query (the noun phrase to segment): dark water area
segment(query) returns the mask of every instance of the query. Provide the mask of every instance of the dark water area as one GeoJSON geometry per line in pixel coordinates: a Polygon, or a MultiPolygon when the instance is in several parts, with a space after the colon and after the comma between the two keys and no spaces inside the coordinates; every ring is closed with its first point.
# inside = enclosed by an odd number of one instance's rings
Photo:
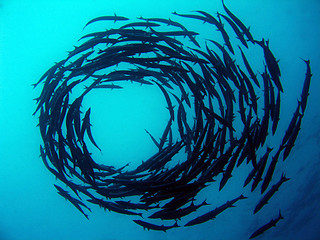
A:
{"type": "MultiPolygon", "coordinates": [[[[278,216],[280,208],[283,218],[276,225],[255,239],[289,240],[293,239],[320,240],[318,225],[320,218],[319,162],[320,156],[320,121],[319,102],[320,78],[319,22],[320,3],[316,1],[284,0],[257,1],[251,0],[224,0],[227,7],[249,27],[256,40],[269,39],[269,46],[278,61],[281,71],[281,81],[284,91],[281,97],[280,120],[276,134],[267,139],[264,147],[278,147],[296,108],[302,90],[307,68],[302,59],[310,60],[312,77],[308,102],[301,124],[301,129],[288,158],[284,161],[279,161],[270,185],[276,184],[283,172],[289,179],[257,214],[253,214],[253,209],[261,198],[260,189],[251,193],[250,186],[242,187],[250,168],[246,165],[235,168],[229,181],[223,189],[219,191],[220,176],[197,195],[197,205],[204,200],[210,203],[184,219],[184,223],[221,205],[243,194],[249,198],[235,203],[234,207],[223,212],[214,219],[195,226],[174,228],[166,232],[145,230],[132,221],[139,218],[104,210],[97,205],[87,204],[91,209],[88,220],[71,204],[58,194],[53,184],[57,184],[68,191],[73,192],[47,170],[40,157],[39,145],[43,143],[38,125],[39,115],[32,115],[36,108],[36,100],[43,86],[33,89],[32,84],[36,83],[45,72],[56,63],[67,57],[69,52],[79,45],[78,39],[88,33],[113,27],[114,22],[98,22],[83,29],[88,21],[98,16],[111,15],[126,16],[133,21],[139,16],[168,18],[179,21],[190,30],[201,33],[196,39],[215,39],[222,42],[214,28],[210,31],[207,24],[173,15],[172,12],[188,14],[195,10],[205,11],[215,16],[216,12],[225,13],[221,1],[134,1],[130,0],[110,1],[62,1],[58,0],[39,1],[1,0],[0,5],[0,177],[1,188],[0,195],[0,240],[37,239],[86,239],[105,240],[146,239],[159,240],[248,239],[255,230],[278,216]]],[[[96,162],[111,164],[117,168],[129,163],[129,169],[133,169],[158,150],[144,130],[146,129],[159,139],[168,122],[169,114],[161,91],[154,86],[134,84],[123,84],[123,89],[100,89],[89,93],[82,104],[83,112],[90,107],[92,130],[101,152],[92,145],[90,150],[96,162]]],[[[264,72],[264,60],[261,48],[254,47],[245,53],[258,76],[264,72]]],[[[242,61],[236,41],[234,45],[236,62],[242,61]]],[[[264,149],[256,152],[259,157],[263,155],[264,149]]],[[[260,88],[256,93],[263,97],[263,92],[260,88]]],[[[225,26],[228,32],[233,32],[229,26],[225,26]]],[[[183,39],[187,44],[191,45],[190,41],[183,39]]],[[[163,223],[172,225],[173,221],[163,223]]],[[[173,137],[178,138],[177,132],[173,137]]],[[[159,219],[158,224],[163,224],[159,219]]]]}

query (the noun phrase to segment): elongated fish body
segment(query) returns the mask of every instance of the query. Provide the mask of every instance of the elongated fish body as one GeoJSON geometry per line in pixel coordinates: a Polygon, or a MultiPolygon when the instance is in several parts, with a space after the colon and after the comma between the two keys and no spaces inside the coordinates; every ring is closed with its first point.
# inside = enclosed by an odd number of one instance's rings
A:
{"type": "Polygon", "coordinates": [[[222,0],[223,7],[226,12],[228,15],[234,22],[243,32],[247,37],[250,42],[254,43],[254,40],[249,30],[250,29],[246,27],[226,6],[225,7],[224,0],[222,0]]]}
{"type": "Polygon", "coordinates": [[[176,222],[175,224],[171,226],[167,226],[161,225],[161,226],[153,224],[140,220],[133,220],[136,224],[141,225],[144,229],[162,231],[166,232],[166,230],[173,228],[178,227],[178,225],[176,222]]]}
{"type": "Polygon", "coordinates": [[[242,199],[243,199],[247,198],[242,195],[240,195],[240,196],[230,201],[228,201],[224,204],[219,207],[200,216],[188,222],[185,226],[190,226],[198,224],[205,222],[214,218],[219,214],[227,209],[227,208],[234,207],[233,204],[239,200],[242,199]]]}
{"type": "Polygon", "coordinates": [[[254,238],[262,234],[266,231],[272,227],[276,226],[276,225],[279,221],[280,220],[284,218],[282,216],[279,209],[279,216],[277,218],[272,220],[266,224],[261,227],[252,234],[249,238],[250,239],[254,238]]]}
{"type": "Polygon", "coordinates": [[[254,214],[258,212],[264,205],[268,203],[268,202],[274,194],[275,192],[279,190],[280,186],[285,182],[291,179],[287,178],[286,178],[284,174],[282,174],[281,178],[277,183],[273,185],[269,191],[265,194],[256,206],[254,210],[254,214]]]}
{"type": "Polygon", "coordinates": [[[301,105],[302,113],[304,113],[307,103],[307,98],[309,94],[309,90],[310,86],[311,78],[312,77],[310,65],[310,60],[304,60],[305,64],[306,62],[307,68],[306,75],[302,91],[301,98],[301,105]]]}
{"type": "Polygon", "coordinates": [[[110,20],[115,22],[118,21],[124,21],[129,20],[128,18],[120,16],[115,15],[113,16],[103,16],[95,18],[89,21],[84,27],[84,28],[89,25],[95,22],[100,21],[106,21],[104,20],[110,21],[110,20]]]}

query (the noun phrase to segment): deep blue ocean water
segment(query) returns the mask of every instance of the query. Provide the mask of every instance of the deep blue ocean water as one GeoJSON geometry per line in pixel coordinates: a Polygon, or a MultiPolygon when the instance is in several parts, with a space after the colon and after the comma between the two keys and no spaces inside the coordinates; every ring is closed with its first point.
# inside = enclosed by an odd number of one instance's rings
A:
{"type": "MultiPolygon", "coordinates": [[[[280,132],[285,130],[296,107],[305,76],[306,64],[299,58],[310,59],[313,74],[307,108],[296,144],[287,160],[277,165],[276,180],[284,171],[291,180],[284,184],[264,209],[255,216],[252,211],[260,195],[252,193],[247,201],[239,201],[233,209],[225,211],[215,219],[197,226],[172,229],[168,233],[144,230],[133,222],[136,218],[102,210],[92,205],[89,221],[68,202],[57,194],[53,184],[57,183],[56,179],[44,166],[39,156],[39,146],[42,142],[37,123],[37,116],[32,116],[36,106],[34,100],[40,92],[40,88],[34,90],[31,85],[36,82],[49,67],[67,56],[67,51],[73,50],[79,38],[88,32],[82,28],[91,19],[98,16],[118,14],[133,19],[140,16],[149,17],[172,17],[172,12],[187,13],[194,10],[203,10],[213,14],[218,11],[223,12],[221,0],[154,1],[126,0],[111,1],[107,0],[78,1],[70,0],[25,1],[17,0],[0,0],[0,180],[0,240],[17,240],[21,239],[46,240],[84,239],[107,240],[168,240],[247,239],[260,226],[277,216],[280,208],[284,218],[273,228],[255,239],[294,240],[320,240],[320,187],[320,114],[318,106],[320,102],[320,27],[320,2],[316,0],[305,1],[299,0],[271,0],[267,1],[247,0],[224,0],[228,7],[246,24],[257,39],[270,39],[270,47],[279,62],[282,73],[282,82],[284,90],[281,101],[282,106],[279,127],[280,132]]],[[[155,147],[143,129],[147,129],[155,135],[160,135],[168,120],[168,114],[161,94],[152,87],[133,86],[123,92],[114,90],[107,96],[106,92],[89,95],[84,104],[92,107],[92,124],[96,139],[103,149],[102,154],[95,154],[98,162],[108,161],[118,167],[130,162],[133,167],[154,152],[155,147]]],[[[237,183],[245,174],[240,167],[228,184],[220,193],[215,185],[203,190],[199,197],[208,200],[212,209],[242,193],[250,193],[237,187],[237,183]]],[[[205,37],[211,37],[203,25],[181,19],[197,31],[205,31],[205,37]]],[[[261,65],[262,57],[250,56],[252,63],[261,65]]],[[[266,143],[271,146],[278,143],[280,137],[276,135],[273,142],[266,143]]]]}

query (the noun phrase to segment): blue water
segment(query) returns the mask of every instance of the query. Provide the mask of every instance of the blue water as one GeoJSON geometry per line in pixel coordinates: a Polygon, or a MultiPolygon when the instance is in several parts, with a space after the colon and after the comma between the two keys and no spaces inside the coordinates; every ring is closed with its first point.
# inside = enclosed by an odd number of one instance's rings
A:
{"type": "MultiPolygon", "coordinates": [[[[266,1],[246,0],[224,0],[229,8],[244,22],[251,27],[251,31],[257,39],[265,38],[270,40],[270,47],[278,59],[282,72],[282,84],[285,91],[282,97],[279,131],[284,131],[295,109],[301,91],[306,69],[305,63],[299,58],[310,59],[313,74],[307,108],[296,144],[286,162],[278,165],[277,177],[283,170],[290,179],[259,213],[253,216],[251,212],[260,196],[253,193],[248,200],[236,203],[237,207],[222,213],[216,219],[193,227],[178,228],[165,232],[145,231],[133,222],[132,217],[105,211],[93,206],[89,221],[68,202],[57,194],[53,184],[57,182],[55,178],[44,166],[39,156],[40,133],[37,127],[37,116],[31,116],[35,109],[35,101],[31,100],[38,96],[40,89],[33,90],[31,84],[36,82],[49,67],[67,56],[67,51],[71,51],[79,38],[87,32],[82,30],[84,25],[91,19],[98,16],[116,14],[133,19],[140,16],[147,17],[172,17],[171,12],[187,13],[193,10],[204,10],[212,13],[223,11],[221,2],[217,0],[153,1],[125,0],[109,1],[105,0],[79,1],[49,0],[45,1],[1,0],[0,5],[0,197],[0,240],[17,240],[21,239],[46,240],[84,239],[107,240],[162,240],[247,239],[257,228],[277,216],[279,208],[284,218],[277,226],[256,239],[293,240],[297,239],[312,240],[320,239],[319,223],[320,219],[320,176],[320,115],[318,106],[320,102],[320,44],[320,17],[320,2],[316,0],[305,1],[299,0],[270,0],[266,1]]],[[[102,144],[103,154],[97,155],[98,161],[108,161],[117,167],[130,161],[133,167],[156,150],[150,139],[145,133],[144,128],[159,136],[167,121],[167,112],[162,103],[162,94],[152,88],[133,87],[125,92],[117,92],[104,96],[88,96],[85,104],[92,106],[92,123],[97,142],[102,144]]],[[[237,196],[242,191],[235,187],[241,173],[240,169],[222,191],[218,192],[215,186],[204,190],[199,197],[207,199],[212,209],[237,196]]],[[[261,64],[261,58],[251,57],[253,64],[261,64]]],[[[192,26],[197,32],[204,27],[200,24],[192,26]]]]}

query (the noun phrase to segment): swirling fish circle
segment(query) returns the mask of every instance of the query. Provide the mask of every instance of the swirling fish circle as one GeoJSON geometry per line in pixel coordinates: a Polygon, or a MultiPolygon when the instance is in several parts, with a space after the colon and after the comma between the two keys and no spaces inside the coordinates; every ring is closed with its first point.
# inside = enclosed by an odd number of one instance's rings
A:
{"type": "MultiPolygon", "coordinates": [[[[264,143],[276,133],[280,111],[280,97],[283,90],[280,80],[280,69],[267,41],[254,40],[247,27],[223,5],[227,15],[219,13],[215,17],[203,11],[197,11],[191,14],[172,13],[178,19],[186,18],[205,23],[209,30],[216,35],[208,40],[200,39],[199,33],[191,30],[181,22],[162,18],[146,18],[140,17],[138,21],[128,23],[129,19],[121,16],[102,16],[89,21],[85,27],[89,27],[97,22],[104,23],[114,21],[114,27],[108,30],[94,32],[87,34],[81,38],[82,43],[68,54],[67,58],[57,63],[48,70],[34,86],[44,82],[41,94],[37,99],[37,107],[35,113],[39,112],[39,126],[44,145],[40,147],[42,159],[47,169],[72,190],[72,194],[55,184],[59,194],[66,198],[88,218],[86,211],[91,211],[80,195],[90,197],[88,201],[101,207],[121,214],[142,216],[146,214],[149,219],[158,219],[177,222],[171,224],[161,225],[141,220],[133,221],[145,228],[164,231],[181,225],[186,217],[201,207],[207,205],[206,201],[197,199],[198,193],[208,185],[219,184],[219,191],[227,184],[232,172],[246,160],[250,173],[244,182],[244,186],[252,182],[251,192],[255,190],[262,179],[261,194],[268,188],[279,156],[283,151],[283,159],[287,158],[299,131],[302,117],[305,110],[311,76],[309,61],[305,61],[307,65],[307,73],[301,98],[296,111],[281,143],[276,150],[264,147],[264,143]],[[104,89],[120,89],[123,82],[137,83],[143,86],[150,85],[159,88],[164,97],[168,111],[169,120],[159,141],[147,131],[157,148],[157,152],[133,170],[127,170],[126,166],[119,168],[109,165],[96,163],[88,147],[95,147],[101,151],[92,134],[90,116],[91,108],[83,109],[81,105],[86,95],[93,90],[104,89]],[[263,74],[257,75],[249,63],[244,53],[255,47],[263,51],[265,64],[263,74]],[[266,174],[262,177],[271,151],[275,152],[266,174]],[[179,158],[179,162],[173,162],[174,157],[181,151],[185,152],[184,159],[179,158]],[[242,45],[234,49],[235,44],[242,45]]],[[[185,223],[185,227],[208,221],[246,196],[240,195],[218,207],[185,223]]],[[[254,209],[254,213],[258,212],[273,194],[272,186],[267,198],[263,198],[254,209]]],[[[275,189],[288,179],[283,174],[275,189]]]]}

